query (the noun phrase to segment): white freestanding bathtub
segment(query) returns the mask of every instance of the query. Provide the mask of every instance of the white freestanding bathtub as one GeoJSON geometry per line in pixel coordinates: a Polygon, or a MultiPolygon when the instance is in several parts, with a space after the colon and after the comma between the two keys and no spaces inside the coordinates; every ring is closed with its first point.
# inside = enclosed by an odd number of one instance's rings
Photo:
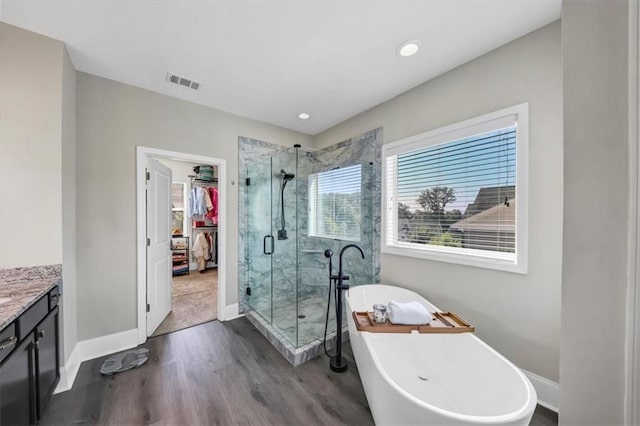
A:
{"type": "Polygon", "coordinates": [[[425,424],[448,425],[455,424],[528,425],[537,404],[537,395],[531,383],[518,368],[470,332],[455,334],[383,333],[358,332],[351,314],[352,311],[371,311],[374,303],[386,304],[393,299],[399,302],[420,301],[431,312],[440,311],[425,299],[412,291],[396,287],[377,284],[352,287],[345,296],[350,340],[365,393],[376,424],[425,424]]]}

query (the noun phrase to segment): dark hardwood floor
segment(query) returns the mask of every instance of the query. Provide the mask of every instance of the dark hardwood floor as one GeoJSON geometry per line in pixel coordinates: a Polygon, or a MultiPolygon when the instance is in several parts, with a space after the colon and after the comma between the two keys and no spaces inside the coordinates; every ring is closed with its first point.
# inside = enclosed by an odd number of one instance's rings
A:
{"type": "MultiPolygon", "coordinates": [[[[100,375],[99,369],[104,357],[82,363],[72,390],[53,396],[41,421],[42,425],[97,424],[122,425],[216,425],[250,424],[255,425],[369,425],[373,422],[354,362],[345,374],[335,374],[328,369],[328,358],[322,356],[294,369],[246,319],[240,318],[224,323],[215,321],[150,339],[144,346],[150,349],[151,359],[140,368],[107,377],[100,375]]],[[[532,424],[549,426],[557,423],[557,417],[551,412],[538,406],[532,424]]],[[[352,359],[348,343],[346,349],[348,359],[352,359]]]]}

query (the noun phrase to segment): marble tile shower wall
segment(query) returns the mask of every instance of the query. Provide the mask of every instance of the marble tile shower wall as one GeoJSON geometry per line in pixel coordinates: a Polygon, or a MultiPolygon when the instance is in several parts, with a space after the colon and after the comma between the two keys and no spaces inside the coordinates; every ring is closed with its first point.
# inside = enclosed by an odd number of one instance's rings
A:
{"type": "Polygon", "coordinates": [[[296,190],[297,182],[301,179],[296,168],[297,159],[295,149],[272,156],[272,169],[273,177],[271,186],[272,192],[272,231],[274,238],[274,248],[271,256],[272,264],[272,315],[271,322],[273,326],[286,335],[295,346],[297,337],[296,332],[298,310],[296,293],[297,283],[297,272],[296,274],[298,231],[296,209],[297,197],[296,190]],[[283,182],[281,170],[295,175],[294,180],[287,183],[283,192],[281,188],[283,182]],[[279,239],[280,230],[286,231],[286,239],[279,239]],[[281,196],[283,201],[283,210],[281,206],[281,196]],[[284,215],[284,228],[283,225],[283,213],[284,215]]]}
{"type": "MultiPolygon", "coordinates": [[[[337,168],[361,164],[362,192],[362,238],[357,244],[361,246],[365,253],[364,261],[356,251],[345,252],[343,269],[346,274],[350,275],[352,285],[374,283],[379,281],[380,265],[380,257],[381,159],[382,129],[377,129],[355,137],[314,153],[313,159],[309,164],[311,168],[305,176],[337,168]]],[[[305,277],[301,287],[306,294],[326,294],[328,283],[328,262],[321,252],[330,248],[334,253],[334,272],[337,272],[339,250],[350,242],[321,238],[308,235],[307,181],[299,182],[304,196],[299,198],[304,201],[299,203],[298,214],[301,219],[299,240],[300,244],[299,265],[301,277],[305,277]],[[320,253],[312,253],[313,250],[320,250],[320,253]]]]}
{"type": "MultiPolygon", "coordinates": [[[[356,242],[364,248],[366,257],[364,262],[354,250],[345,255],[344,271],[350,275],[352,284],[376,283],[379,278],[381,154],[382,130],[377,129],[319,151],[311,152],[299,150],[297,157],[294,149],[243,137],[239,139],[240,184],[239,189],[239,260],[239,291],[240,311],[244,312],[249,303],[246,293],[247,284],[251,287],[253,308],[272,321],[272,325],[287,335],[295,335],[299,300],[326,295],[328,288],[328,260],[322,255],[326,248],[334,251],[334,270],[337,271],[339,250],[348,242],[308,236],[308,179],[311,174],[356,164],[362,164],[362,241],[356,242]],[[280,169],[296,175],[295,180],[289,183],[284,192],[284,207],[288,240],[277,240],[277,230],[281,228],[280,189],[280,169]],[[262,216],[270,217],[274,238],[274,253],[269,260],[261,255],[263,251],[264,224],[262,216]],[[263,176],[263,179],[252,179],[250,187],[246,186],[246,176],[263,176]],[[269,202],[260,198],[260,194],[269,194],[271,198],[271,212],[269,212],[269,202]],[[248,197],[253,197],[250,204],[262,206],[257,212],[254,206],[248,211],[248,197]]],[[[302,345],[321,336],[299,336],[297,344],[302,345]]]]}
{"type": "Polygon", "coordinates": [[[288,151],[272,157],[272,167],[274,174],[272,181],[272,226],[274,238],[274,251],[272,257],[273,275],[274,303],[285,298],[292,293],[295,298],[296,274],[296,251],[298,236],[298,231],[296,211],[296,184],[301,177],[296,169],[296,153],[288,151]],[[295,180],[288,182],[281,192],[282,178],[280,170],[295,174],[295,180]],[[280,229],[286,231],[286,239],[280,239],[278,235],[280,229]],[[281,195],[283,199],[283,210],[281,206],[281,195]],[[282,223],[284,213],[284,229],[282,223]]]}

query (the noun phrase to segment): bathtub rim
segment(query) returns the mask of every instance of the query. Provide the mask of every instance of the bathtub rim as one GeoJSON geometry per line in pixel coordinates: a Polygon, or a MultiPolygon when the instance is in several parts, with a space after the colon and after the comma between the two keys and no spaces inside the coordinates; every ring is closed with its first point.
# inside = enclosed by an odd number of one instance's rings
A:
{"type": "MultiPolygon", "coordinates": [[[[506,414],[490,416],[481,416],[457,413],[452,411],[441,408],[419,399],[405,390],[400,386],[388,375],[374,349],[371,340],[368,336],[374,333],[363,331],[359,331],[354,329],[364,342],[377,370],[385,381],[397,392],[419,406],[432,411],[444,417],[457,421],[480,424],[502,424],[511,422],[526,418],[526,413],[531,412],[531,416],[537,404],[537,394],[534,387],[524,373],[514,364],[485,342],[475,335],[475,333],[471,333],[472,338],[498,357],[517,374],[527,389],[527,397],[524,404],[516,410],[506,414]]],[[[441,313],[442,311],[425,298],[412,290],[397,286],[382,284],[364,284],[352,287],[352,289],[371,286],[382,286],[392,288],[397,288],[414,294],[418,297],[425,300],[441,313]]],[[[349,322],[353,320],[349,315],[349,322]]],[[[350,303],[348,308],[352,309],[350,303]]]]}

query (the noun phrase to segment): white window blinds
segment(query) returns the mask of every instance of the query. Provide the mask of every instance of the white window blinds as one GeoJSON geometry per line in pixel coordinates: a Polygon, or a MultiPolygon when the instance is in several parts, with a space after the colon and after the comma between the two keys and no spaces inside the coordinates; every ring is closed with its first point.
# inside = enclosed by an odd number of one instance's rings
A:
{"type": "Polygon", "coordinates": [[[398,254],[405,250],[409,252],[431,252],[436,254],[457,256],[457,263],[465,263],[464,258],[484,258],[514,264],[518,263],[518,239],[524,235],[518,221],[522,216],[518,210],[522,205],[517,198],[521,196],[518,168],[522,162],[520,148],[521,131],[519,114],[513,113],[496,118],[476,119],[474,125],[453,126],[392,144],[384,151],[385,231],[383,250],[398,254]]]}
{"type": "Polygon", "coordinates": [[[361,231],[361,165],[356,165],[309,175],[309,236],[313,236],[352,241],[360,241],[361,231]]]}

